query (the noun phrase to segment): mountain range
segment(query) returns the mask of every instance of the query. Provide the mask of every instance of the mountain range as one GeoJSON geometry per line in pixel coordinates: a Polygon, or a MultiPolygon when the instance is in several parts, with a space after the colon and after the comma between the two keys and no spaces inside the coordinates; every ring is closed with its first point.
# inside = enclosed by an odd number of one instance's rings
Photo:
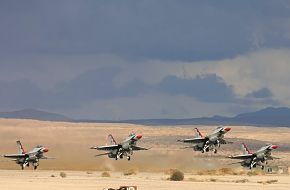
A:
{"type": "Polygon", "coordinates": [[[233,117],[218,116],[208,117],[195,118],[177,119],[147,119],[125,120],[85,120],[75,120],[64,115],[42,111],[34,109],[25,109],[16,111],[8,112],[0,112],[0,118],[30,119],[49,121],[59,121],[82,122],[121,123],[127,123],[149,125],[240,125],[271,126],[275,126],[290,127],[290,108],[284,107],[280,107],[276,108],[272,107],[268,107],[254,112],[250,112],[237,115],[233,117]]]}
{"type": "Polygon", "coordinates": [[[23,109],[21,110],[14,111],[8,112],[0,112],[0,118],[5,118],[24,119],[29,119],[47,121],[72,121],[72,119],[66,116],[59,114],[42,111],[34,109],[23,109]]]}

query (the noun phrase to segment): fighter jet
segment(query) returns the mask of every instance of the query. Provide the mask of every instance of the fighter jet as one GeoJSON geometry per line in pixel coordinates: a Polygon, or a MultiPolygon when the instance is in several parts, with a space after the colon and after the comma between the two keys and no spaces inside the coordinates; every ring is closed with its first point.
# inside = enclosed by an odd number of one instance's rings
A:
{"type": "Polygon", "coordinates": [[[262,170],[263,168],[264,170],[265,164],[266,166],[268,162],[267,162],[268,160],[279,159],[271,156],[271,151],[278,148],[278,146],[277,145],[267,144],[267,145],[262,147],[258,150],[255,152],[251,152],[248,148],[246,144],[242,143],[241,148],[242,146],[243,152],[245,154],[240,155],[230,156],[228,158],[235,159],[244,160],[240,162],[239,162],[243,167],[247,167],[250,169],[260,166],[262,170]]]}
{"type": "Polygon", "coordinates": [[[111,134],[108,135],[108,139],[110,143],[110,145],[100,146],[95,146],[90,148],[93,149],[104,151],[109,151],[109,152],[101,154],[95,155],[98,156],[108,155],[109,158],[115,158],[115,160],[122,159],[123,159],[124,156],[127,157],[128,162],[131,158],[130,154],[131,155],[133,155],[133,151],[145,150],[149,150],[146,148],[144,148],[136,146],[137,141],[141,139],[143,135],[139,134],[137,135],[133,133],[131,133],[125,140],[120,143],[117,143],[111,134]]]}
{"type": "Polygon", "coordinates": [[[221,144],[228,144],[233,142],[226,141],[224,138],[224,135],[231,130],[231,129],[232,128],[219,126],[219,127],[216,128],[213,133],[206,136],[203,136],[199,130],[198,128],[194,128],[195,136],[194,138],[182,139],[178,140],[178,142],[189,143],[194,144],[193,146],[185,147],[186,148],[193,148],[194,151],[201,151],[202,153],[212,151],[215,153],[217,153],[217,148],[220,147],[221,144]]]}
{"type": "Polygon", "coordinates": [[[41,145],[37,145],[34,149],[28,152],[25,151],[20,141],[17,141],[18,154],[11,154],[3,155],[3,157],[8,158],[10,158],[18,164],[20,165],[22,170],[26,167],[29,167],[31,163],[32,164],[34,168],[35,171],[39,165],[39,160],[42,159],[49,159],[42,154],[49,152],[48,151],[48,149],[41,145]]]}

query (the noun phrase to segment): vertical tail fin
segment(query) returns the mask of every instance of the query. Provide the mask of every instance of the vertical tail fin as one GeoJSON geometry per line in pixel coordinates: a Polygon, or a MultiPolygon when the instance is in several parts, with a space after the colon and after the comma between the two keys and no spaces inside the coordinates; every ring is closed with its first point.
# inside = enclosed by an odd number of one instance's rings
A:
{"type": "Polygon", "coordinates": [[[194,128],[194,132],[196,137],[202,137],[203,139],[203,136],[201,132],[200,132],[198,128],[194,128]]]}
{"type": "Polygon", "coordinates": [[[110,145],[117,144],[117,143],[114,138],[110,133],[107,138],[107,143],[110,145]]]}
{"type": "Polygon", "coordinates": [[[20,141],[19,140],[15,143],[17,143],[18,152],[21,154],[25,154],[26,152],[23,147],[20,141]]]}
{"type": "Polygon", "coordinates": [[[244,154],[251,154],[251,151],[250,151],[245,143],[242,143],[241,146],[242,149],[244,154]]]}

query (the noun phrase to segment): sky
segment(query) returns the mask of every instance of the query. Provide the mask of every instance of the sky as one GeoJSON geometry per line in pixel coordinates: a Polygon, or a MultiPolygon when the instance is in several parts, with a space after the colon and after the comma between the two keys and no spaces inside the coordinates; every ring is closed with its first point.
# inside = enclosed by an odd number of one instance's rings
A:
{"type": "Polygon", "coordinates": [[[122,1],[100,0],[52,0],[48,1],[40,0],[5,0],[0,2],[0,111],[12,111],[27,108],[31,108],[63,114],[76,119],[101,119],[110,120],[160,118],[186,118],[219,115],[231,116],[268,107],[290,106],[290,0],[246,0],[240,1],[222,0],[218,1],[212,0],[182,1],[174,0],[126,0],[122,1]]]}

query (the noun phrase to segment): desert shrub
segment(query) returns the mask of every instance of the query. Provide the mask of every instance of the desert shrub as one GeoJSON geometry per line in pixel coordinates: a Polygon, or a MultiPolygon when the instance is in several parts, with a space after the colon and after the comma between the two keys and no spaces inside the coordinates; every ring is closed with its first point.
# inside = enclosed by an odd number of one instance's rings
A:
{"type": "Polygon", "coordinates": [[[168,169],[164,171],[164,174],[167,175],[171,175],[175,170],[176,169],[168,169]]]}
{"type": "Polygon", "coordinates": [[[170,174],[169,180],[174,181],[182,181],[184,178],[184,173],[176,169],[177,170],[172,171],[171,176],[170,174]]]}
{"type": "Polygon", "coordinates": [[[236,180],[233,182],[238,183],[245,183],[250,181],[247,179],[238,179],[240,180],[236,180]]]}
{"type": "Polygon", "coordinates": [[[93,174],[93,172],[87,171],[86,173],[89,175],[93,174]]]}
{"type": "Polygon", "coordinates": [[[65,172],[60,172],[60,177],[64,178],[68,176],[67,175],[65,172]]]}
{"type": "Polygon", "coordinates": [[[130,169],[128,170],[123,172],[123,175],[127,176],[132,175],[136,175],[137,173],[134,169],[130,169]]]}
{"type": "Polygon", "coordinates": [[[277,183],[279,181],[277,180],[267,180],[266,183],[268,184],[277,183]]]}
{"type": "Polygon", "coordinates": [[[213,178],[210,178],[209,181],[212,182],[217,182],[217,179],[213,178]]]}
{"type": "Polygon", "coordinates": [[[53,173],[50,177],[56,177],[53,173]]]}
{"type": "Polygon", "coordinates": [[[277,180],[269,180],[265,181],[257,181],[257,183],[260,183],[265,185],[266,184],[271,184],[276,183],[279,181],[277,180]]]}
{"type": "Polygon", "coordinates": [[[109,172],[105,171],[106,172],[102,172],[101,177],[110,177],[111,176],[109,172]]]}

